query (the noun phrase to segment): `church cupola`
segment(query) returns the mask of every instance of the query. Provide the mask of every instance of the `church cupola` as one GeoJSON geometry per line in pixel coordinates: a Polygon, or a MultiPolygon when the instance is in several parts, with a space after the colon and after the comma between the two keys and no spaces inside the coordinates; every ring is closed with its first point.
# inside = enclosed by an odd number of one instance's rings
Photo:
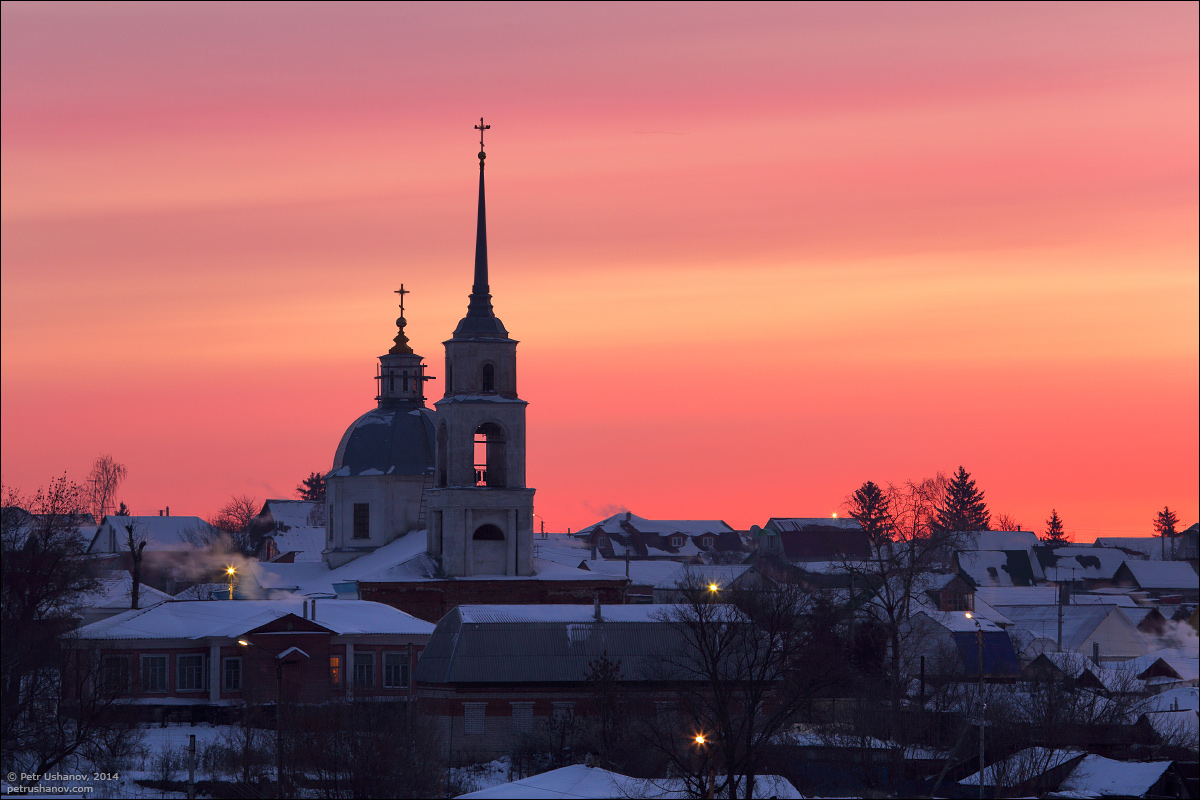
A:
{"type": "Polygon", "coordinates": [[[516,377],[516,342],[493,312],[489,282],[485,210],[483,132],[491,127],[481,121],[476,127],[480,132],[478,213],[473,283],[466,316],[460,321],[451,338],[445,341],[446,367],[445,394],[437,403],[436,473],[430,501],[429,555],[439,560],[447,577],[486,575],[532,575],[532,502],[534,491],[525,485],[525,412],[527,403],[518,397],[516,377]]]}
{"type": "Polygon", "coordinates": [[[425,401],[423,383],[432,378],[424,374],[425,368],[423,357],[414,353],[405,332],[407,322],[404,316],[404,296],[411,292],[402,286],[396,293],[400,295],[400,315],[396,322],[398,329],[393,346],[387,353],[379,357],[376,379],[378,387],[377,400],[379,408],[395,408],[408,405],[423,406],[425,401]]]}

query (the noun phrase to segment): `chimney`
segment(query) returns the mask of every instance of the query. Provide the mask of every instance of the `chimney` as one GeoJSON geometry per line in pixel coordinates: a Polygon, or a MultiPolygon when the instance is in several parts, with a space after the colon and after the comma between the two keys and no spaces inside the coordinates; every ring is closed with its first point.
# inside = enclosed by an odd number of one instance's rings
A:
{"type": "Polygon", "coordinates": [[[165,516],[169,517],[170,515],[170,510],[169,505],[167,505],[165,511],[166,511],[165,516]]]}
{"type": "Polygon", "coordinates": [[[311,602],[310,617],[311,620],[315,621],[316,598],[313,598],[311,602]]]}
{"type": "Polygon", "coordinates": [[[307,620],[309,617],[309,602],[307,599],[303,601],[303,618],[307,620]]]}
{"type": "Polygon", "coordinates": [[[1100,643],[1097,641],[1093,641],[1093,649],[1092,660],[1096,666],[1100,666],[1100,643]]]}
{"type": "Polygon", "coordinates": [[[595,532],[593,534],[593,539],[591,547],[591,559],[595,561],[598,557],[598,545],[595,532]]]}
{"type": "Polygon", "coordinates": [[[161,510],[158,510],[158,516],[162,517],[163,515],[163,510],[159,509],[161,510]]]}
{"type": "Polygon", "coordinates": [[[598,590],[594,594],[594,620],[597,622],[602,622],[603,620],[601,612],[601,605],[598,590]]]}

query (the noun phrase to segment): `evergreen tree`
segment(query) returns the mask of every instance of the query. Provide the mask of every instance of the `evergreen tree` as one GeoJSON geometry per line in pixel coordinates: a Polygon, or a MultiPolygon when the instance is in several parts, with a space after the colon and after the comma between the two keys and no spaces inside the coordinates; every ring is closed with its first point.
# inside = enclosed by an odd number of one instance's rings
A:
{"type": "Polygon", "coordinates": [[[1158,513],[1154,522],[1154,529],[1157,536],[1164,537],[1174,537],[1176,534],[1176,527],[1178,523],[1178,518],[1175,512],[1171,511],[1168,507],[1164,506],[1164,509],[1158,513]]]}
{"type": "Polygon", "coordinates": [[[866,481],[852,496],[849,503],[849,513],[862,527],[872,542],[877,544],[891,539],[893,526],[893,522],[890,511],[890,501],[886,494],[873,481],[866,481]]]}
{"type": "Polygon", "coordinates": [[[935,533],[943,533],[959,531],[981,531],[990,530],[990,514],[984,500],[984,492],[976,488],[975,481],[971,479],[970,475],[961,465],[949,483],[932,526],[935,533]]]}
{"type": "Polygon", "coordinates": [[[303,500],[324,503],[326,496],[326,484],[323,475],[313,471],[297,488],[297,494],[299,498],[303,500]]]}
{"type": "Polygon", "coordinates": [[[1052,515],[1047,521],[1047,528],[1041,540],[1047,544],[1057,546],[1067,544],[1067,540],[1065,534],[1062,522],[1055,509],[1052,509],[1052,515]]]}

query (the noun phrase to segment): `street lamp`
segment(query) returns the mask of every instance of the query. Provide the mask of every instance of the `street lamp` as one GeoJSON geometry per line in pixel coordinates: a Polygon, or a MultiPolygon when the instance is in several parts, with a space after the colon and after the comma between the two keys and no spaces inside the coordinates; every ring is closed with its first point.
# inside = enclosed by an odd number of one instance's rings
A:
{"type": "Polygon", "coordinates": [[[714,796],[715,775],[712,763],[709,757],[708,747],[709,739],[702,731],[694,734],[693,740],[701,755],[701,777],[703,796],[710,799],[714,796]],[[707,784],[705,784],[705,777],[707,773],[707,784]]]}
{"type": "Polygon", "coordinates": [[[983,800],[984,796],[985,735],[985,718],[986,706],[983,693],[983,650],[982,627],[980,621],[970,612],[966,612],[964,617],[973,621],[977,629],[978,702],[979,706],[979,798],[983,800]]]}
{"type": "Polygon", "coordinates": [[[230,600],[234,600],[234,584],[236,573],[236,568],[230,564],[225,571],[228,578],[230,599],[230,600]]]}
{"type": "MultiPolygon", "coordinates": [[[[291,647],[284,651],[277,654],[244,638],[239,638],[237,644],[247,647],[252,646],[269,654],[275,660],[276,666],[277,688],[277,698],[275,712],[276,740],[276,761],[277,775],[276,798],[284,798],[283,783],[283,752],[282,729],[282,695],[284,658],[294,652],[307,658],[308,654],[296,647],[291,647]]],[[[229,571],[234,571],[230,566],[229,571]]]]}

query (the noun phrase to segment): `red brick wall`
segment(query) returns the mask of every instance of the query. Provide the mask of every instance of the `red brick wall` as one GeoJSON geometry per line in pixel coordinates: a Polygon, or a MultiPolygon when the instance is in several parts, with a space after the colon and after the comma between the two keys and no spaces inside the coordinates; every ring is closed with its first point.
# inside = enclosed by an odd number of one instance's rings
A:
{"type": "Polygon", "coordinates": [[[451,609],[460,605],[498,604],[591,604],[597,592],[603,604],[619,604],[624,602],[622,586],[610,580],[550,581],[528,580],[449,580],[443,581],[412,583],[359,583],[360,599],[384,603],[426,621],[436,623],[451,609]]]}

